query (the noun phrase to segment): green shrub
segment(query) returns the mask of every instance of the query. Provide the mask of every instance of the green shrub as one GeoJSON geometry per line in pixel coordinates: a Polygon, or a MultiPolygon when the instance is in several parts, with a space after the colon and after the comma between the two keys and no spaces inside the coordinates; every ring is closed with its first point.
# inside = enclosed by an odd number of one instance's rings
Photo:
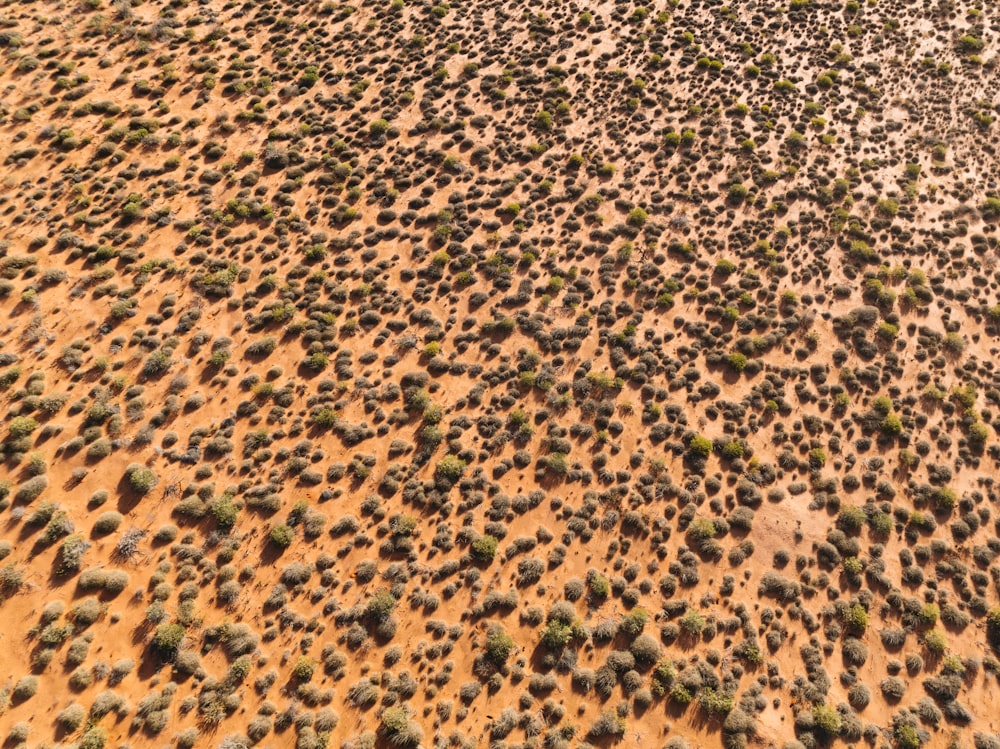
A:
{"type": "Polygon", "coordinates": [[[498,543],[497,539],[490,535],[484,534],[475,539],[470,546],[472,556],[477,560],[483,562],[488,562],[494,559],[497,551],[498,543]]]}
{"type": "Polygon", "coordinates": [[[683,706],[689,705],[693,698],[693,695],[690,690],[680,683],[676,683],[671,689],[669,695],[671,701],[683,706]]]}
{"type": "Polygon", "coordinates": [[[463,474],[466,468],[466,463],[454,455],[446,455],[437,465],[435,472],[437,476],[451,483],[457,482],[463,474]]]}
{"type": "Polygon", "coordinates": [[[817,705],[812,709],[812,714],[815,724],[826,737],[831,738],[836,737],[840,732],[842,725],[842,717],[835,708],[825,705],[817,705]]]}
{"type": "Polygon", "coordinates": [[[541,638],[541,644],[550,650],[556,651],[560,650],[566,646],[573,638],[573,630],[572,626],[561,621],[552,620],[543,631],[541,638]]]}
{"type": "Polygon", "coordinates": [[[747,357],[743,354],[739,352],[735,352],[729,355],[728,360],[729,365],[735,372],[741,372],[746,368],[748,361],[747,357]]]}
{"type": "Polygon", "coordinates": [[[930,627],[937,623],[939,616],[939,608],[936,603],[931,602],[923,605],[916,613],[916,617],[921,625],[930,627]]]}
{"type": "Polygon", "coordinates": [[[215,519],[220,529],[228,530],[234,526],[240,510],[230,494],[223,494],[209,505],[209,510],[215,519]]]}
{"type": "Polygon", "coordinates": [[[851,505],[843,505],[838,516],[837,525],[845,531],[857,531],[861,529],[867,521],[867,517],[863,509],[857,506],[851,505]]]}
{"type": "Polygon", "coordinates": [[[678,620],[678,624],[684,632],[693,637],[700,635],[707,625],[706,619],[700,612],[695,609],[691,608],[678,620]]]}
{"type": "Polygon", "coordinates": [[[880,424],[880,428],[884,434],[894,436],[899,434],[902,432],[903,426],[902,421],[898,415],[894,413],[888,413],[883,419],[880,424]]]}
{"type": "Polygon", "coordinates": [[[423,737],[423,730],[417,723],[411,720],[409,712],[405,706],[388,707],[383,713],[381,721],[381,730],[390,745],[402,747],[415,747],[421,744],[423,737]]]}
{"type": "Polygon", "coordinates": [[[163,623],[158,626],[154,634],[152,641],[152,645],[155,651],[165,660],[172,660],[176,655],[178,649],[185,635],[185,629],[181,624],[175,623],[163,623]]]}
{"type": "Polygon", "coordinates": [[[688,446],[689,452],[697,457],[706,458],[711,454],[713,448],[713,444],[711,440],[701,435],[696,435],[690,439],[688,446]]]}
{"type": "Polygon", "coordinates": [[[856,634],[864,633],[868,625],[868,612],[859,603],[849,607],[845,613],[844,618],[845,624],[856,634]]]}
{"type": "Polygon", "coordinates": [[[723,692],[717,691],[707,686],[698,693],[698,700],[699,704],[709,715],[716,716],[725,716],[733,709],[734,703],[734,696],[723,692]]]}
{"type": "Polygon", "coordinates": [[[596,599],[605,599],[610,593],[610,583],[604,576],[595,573],[588,575],[587,581],[589,592],[592,597],[596,599]]]}
{"type": "Polygon", "coordinates": [[[505,663],[514,650],[515,646],[514,640],[498,625],[492,625],[488,631],[485,646],[486,655],[494,662],[501,665],[505,663]]]}
{"type": "Polygon", "coordinates": [[[133,491],[144,496],[157,484],[157,478],[154,472],[150,469],[144,466],[133,464],[128,467],[126,473],[128,482],[133,491]]]}
{"type": "Polygon", "coordinates": [[[281,524],[273,528],[270,533],[269,538],[272,543],[279,548],[284,549],[291,545],[294,538],[294,532],[292,528],[287,525],[281,524]]]}
{"type": "Polygon", "coordinates": [[[375,593],[369,600],[364,611],[368,617],[377,623],[384,622],[396,607],[397,602],[394,596],[387,590],[382,589],[375,593]]]}
{"type": "Polygon", "coordinates": [[[292,670],[292,676],[296,679],[302,681],[310,681],[315,671],[316,663],[312,658],[307,656],[300,656],[292,670]]]}
{"type": "Polygon", "coordinates": [[[936,628],[925,633],[923,640],[925,645],[930,652],[937,655],[943,654],[947,647],[947,639],[944,633],[936,628]]]}

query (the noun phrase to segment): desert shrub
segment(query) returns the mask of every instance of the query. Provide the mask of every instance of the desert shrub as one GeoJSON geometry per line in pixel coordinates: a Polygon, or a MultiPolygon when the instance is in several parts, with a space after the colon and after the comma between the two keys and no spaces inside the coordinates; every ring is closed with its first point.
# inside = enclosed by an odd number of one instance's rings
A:
{"type": "Polygon", "coordinates": [[[882,680],[879,685],[881,691],[883,695],[887,700],[898,701],[905,693],[906,689],[906,685],[904,681],[898,677],[891,676],[882,680]]]}
{"type": "Polygon", "coordinates": [[[153,536],[153,542],[156,544],[165,544],[172,543],[177,537],[179,533],[179,529],[176,525],[168,524],[159,528],[153,536]]]}
{"type": "Polygon", "coordinates": [[[147,467],[136,464],[132,464],[126,470],[126,477],[132,490],[139,494],[146,494],[157,484],[157,478],[153,471],[147,467]]]}
{"type": "Polygon", "coordinates": [[[530,585],[539,581],[545,570],[545,564],[541,560],[532,557],[528,557],[519,561],[517,570],[518,574],[517,579],[517,585],[522,586],[530,585]]]}
{"type": "Polygon", "coordinates": [[[423,738],[423,730],[417,723],[412,720],[406,707],[401,706],[387,708],[382,714],[380,730],[392,746],[409,747],[419,746],[423,738]]]}
{"type": "Polygon", "coordinates": [[[573,687],[582,693],[587,693],[593,689],[595,684],[595,672],[591,669],[583,668],[573,670],[571,681],[573,687]]]}
{"type": "Polygon", "coordinates": [[[65,708],[57,714],[56,720],[59,725],[65,732],[70,733],[76,731],[83,723],[87,715],[85,708],[77,703],[73,703],[65,708]]]}
{"type": "Polygon", "coordinates": [[[976,749],[1000,749],[1000,736],[986,734],[976,731],[973,735],[973,744],[976,749]]]}
{"type": "Polygon", "coordinates": [[[154,634],[152,641],[152,646],[159,656],[165,660],[172,660],[176,654],[181,643],[185,635],[185,630],[182,625],[175,623],[165,623],[158,626],[154,634]]]}
{"type": "Polygon", "coordinates": [[[627,727],[626,721],[611,710],[603,711],[591,726],[588,732],[588,737],[595,739],[605,737],[620,737],[624,735],[627,727]]]}
{"type": "Polygon", "coordinates": [[[907,635],[906,629],[891,627],[886,627],[881,631],[880,636],[883,644],[888,648],[899,648],[905,643],[907,635]]]}
{"type": "Polygon", "coordinates": [[[365,610],[365,615],[375,622],[380,623],[387,620],[396,606],[396,600],[389,591],[384,589],[377,592],[371,597],[366,605],[365,610]]]}
{"type": "Polygon", "coordinates": [[[72,535],[65,538],[60,549],[60,558],[59,573],[65,574],[79,570],[85,553],[92,545],[80,535],[72,535]]]}
{"type": "Polygon", "coordinates": [[[48,486],[48,478],[42,474],[28,479],[20,485],[14,495],[15,502],[19,504],[29,504],[39,497],[45,490],[48,486]]]}
{"type": "Polygon", "coordinates": [[[9,730],[5,741],[5,745],[12,746],[26,746],[25,742],[30,733],[30,724],[22,721],[12,724],[9,730]]]}
{"type": "Polygon", "coordinates": [[[637,663],[648,665],[655,663],[659,660],[661,651],[660,644],[649,634],[644,633],[638,635],[629,648],[637,663]]]}
{"type": "Polygon", "coordinates": [[[290,546],[294,539],[294,530],[286,524],[281,524],[274,527],[269,534],[269,540],[278,548],[283,549],[290,546]]]}
{"type": "Polygon", "coordinates": [[[132,659],[124,658],[116,661],[112,666],[108,676],[108,685],[113,686],[119,683],[129,674],[134,670],[135,664],[132,659]]]}
{"type": "Polygon", "coordinates": [[[470,550],[474,558],[482,562],[488,562],[493,560],[496,554],[498,545],[497,539],[490,535],[485,534],[476,538],[470,546],[470,550]]]}
{"type": "Polygon", "coordinates": [[[71,610],[69,618],[80,628],[84,628],[95,622],[100,616],[102,612],[101,604],[97,598],[91,596],[80,600],[71,610]]]}
{"type": "Polygon", "coordinates": [[[856,683],[851,686],[848,691],[848,702],[855,710],[862,710],[869,704],[871,697],[870,690],[864,684],[856,683]]]}
{"type": "Polygon", "coordinates": [[[868,655],[868,648],[862,641],[854,637],[846,637],[842,644],[842,652],[845,662],[851,665],[862,665],[867,661],[868,655]]]}
{"type": "Polygon", "coordinates": [[[11,697],[16,701],[24,701],[34,697],[37,693],[39,685],[39,680],[37,676],[31,675],[27,675],[20,678],[15,684],[11,692],[11,697]]]}
{"type": "Polygon", "coordinates": [[[78,745],[78,749],[104,749],[106,745],[108,734],[107,730],[102,726],[94,725],[86,729],[81,738],[78,745]]]}
{"type": "Polygon", "coordinates": [[[347,696],[352,705],[360,709],[362,709],[373,706],[378,701],[379,695],[379,691],[378,686],[369,679],[363,678],[348,689],[347,696]]]}
{"type": "Polygon", "coordinates": [[[769,596],[774,597],[780,600],[796,600],[801,594],[801,587],[799,583],[793,580],[788,579],[777,573],[769,571],[765,573],[761,578],[758,590],[758,594],[762,596],[769,596]]]}
{"type": "Polygon", "coordinates": [[[24,570],[18,566],[13,564],[9,564],[0,569],[0,590],[9,595],[20,590],[24,583],[24,570]]]}
{"type": "Polygon", "coordinates": [[[498,625],[491,625],[488,631],[485,643],[485,651],[490,660],[498,664],[504,664],[510,656],[514,650],[515,646],[514,640],[498,625]]]}
{"type": "Polygon", "coordinates": [[[114,511],[109,511],[99,515],[94,524],[93,528],[94,532],[102,535],[106,535],[117,530],[123,520],[123,516],[119,513],[114,511]]]}
{"type": "MultiPolygon", "coordinates": [[[[90,687],[94,682],[94,676],[93,669],[81,665],[74,670],[70,675],[69,680],[69,685],[72,690],[77,691],[82,691],[90,687]]],[[[74,658],[72,662],[77,662],[74,658]]]]}

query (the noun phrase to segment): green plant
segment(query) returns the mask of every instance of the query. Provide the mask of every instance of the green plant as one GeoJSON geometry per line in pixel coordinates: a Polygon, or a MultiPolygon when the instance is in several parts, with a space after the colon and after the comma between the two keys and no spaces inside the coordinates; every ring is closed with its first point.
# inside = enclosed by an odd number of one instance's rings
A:
{"type": "Polygon", "coordinates": [[[312,679],[316,666],[316,662],[311,658],[307,656],[301,656],[296,662],[292,670],[292,676],[299,681],[308,681],[312,679]]]}
{"type": "Polygon", "coordinates": [[[466,463],[454,455],[446,455],[437,465],[435,472],[437,476],[451,483],[457,482],[463,474],[466,468],[466,463]]]}
{"type": "Polygon", "coordinates": [[[289,547],[294,539],[294,532],[292,528],[284,524],[274,526],[269,535],[269,539],[277,548],[284,549],[289,547]]]}
{"type": "Polygon", "coordinates": [[[713,448],[713,444],[711,440],[701,435],[696,435],[688,442],[688,449],[689,453],[701,458],[707,458],[711,453],[713,448]]]}
{"type": "MultiPolygon", "coordinates": [[[[847,609],[844,616],[844,621],[851,631],[857,634],[864,633],[868,625],[868,613],[862,605],[856,604],[847,609]]],[[[851,559],[856,559],[856,557],[851,557],[851,559]]]]}
{"type": "Polygon", "coordinates": [[[693,699],[693,695],[689,689],[680,683],[675,683],[669,692],[670,700],[682,706],[688,705],[693,699]]]}
{"type": "Polygon", "coordinates": [[[132,464],[127,470],[126,473],[130,487],[138,494],[146,494],[157,484],[157,478],[154,472],[150,469],[146,467],[132,464]]]}
{"type": "Polygon", "coordinates": [[[880,424],[880,428],[884,434],[893,436],[898,435],[902,432],[903,426],[901,419],[896,413],[888,413],[883,419],[880,424]]]}
{"type": "Polygon", "coordinates": [[[159,625],[155,631],[152,641],[152,645],[157,654],[165,660],[172,660],[176,653],[185,635],[185,629],[180,623],[164,623],[159,625]]]}
{"type": "Polygon", "coordinates": [[[474,558],[481,562],[489,562],[493,560],[497,552],[498,540],[491,535],[485,534],[475,539],[470,546],[470,550],[474,558]]]}
{"type": "Polygon", "coordinates": [[[678,621],[680,628],[687,634],[692,637],[696,637],[701,634],[704,630],[707,624],[705,617],[696,609],[690,608],[678,621]]]}
{"type": "Polygon", "coordinates": [[[380,623],[386,621],[395,608],[398,603],[389,590],[382,589],[376,592],[369,600],[365,608],[365,615],[375,622],[380,623]]]}
{"type": "Polygon", "coordinates": [[[702,709],[710,715],[718,717],[727,715],[734,707],[735,700],[734,695],[715,690],[710,687],[706,687],[698,693],[698,702],[702,709]]]}
{"type": "Polygon", "coordinates": [[[485,643],[485,651],[487,656],[495,663],[503,665],[514,651],[515,645],[513,638],[509,635],[498,625],[492,625],[488,631],[485,643]]]}
{"type": "Polygon", "coordinates": [[[588,576],[587,584],[591,596],[597,599],[605,599],[610,593],[610,582],[603,576],[597,573],[588,576]]]}
{"type": "Polygon", "coordinates": [[[938,655],[943,654],[947,647],[947,639],[944,633],[936,628],[925,633],[923,639],[924,644],[931,653],[938,655]]]}
{"type": "Polygon", "coordinates": [[[826,737],[831,738],[836,737],[839,733],[843,724],[842,717],[835,708],[825,705],[817,705],[812,709],[812,714],[815,724],[826,737]]]}
{"type": "Polygon", "coordinates": [[[550,650],[556,651],[561,649],[567,645],[573,638],[573,629],[571,625],[558,620],[552,620],[543,631],[541,638],[541,644],[550,650]]]}
{"type": "Polygon", "coordinates": [[[232,496],[225,492],[212,502],[209,506],[209,510],[216,521],[220,529],[227,530],[234,526],[240,510],[239,506],[235,503],[232,496]]]}

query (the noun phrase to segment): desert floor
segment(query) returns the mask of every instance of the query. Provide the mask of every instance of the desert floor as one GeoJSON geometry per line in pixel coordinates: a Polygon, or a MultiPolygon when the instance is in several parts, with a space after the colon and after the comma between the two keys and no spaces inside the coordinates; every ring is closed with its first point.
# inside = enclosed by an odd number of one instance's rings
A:
{"type": "Polygon", "coordinates": [[[838,0],[489,3],[128,0],[8,0],[0,5],[0,734],[4,747],[331,747],[802,747],[848,746],[1000,749],[1000,367],[1000,123],[1000,7],[992,0],[838,0]]]}

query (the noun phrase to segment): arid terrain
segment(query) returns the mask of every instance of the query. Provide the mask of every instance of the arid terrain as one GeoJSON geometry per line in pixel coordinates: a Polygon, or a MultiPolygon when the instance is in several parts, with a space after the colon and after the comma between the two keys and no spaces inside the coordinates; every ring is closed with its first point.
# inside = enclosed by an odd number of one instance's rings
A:
{"type": "Polygon", "coordinates": [[[3,747],[588,748],[899,747],[1000,749],[1000,9],[995,0],[670,0],[659,3],[338,1],[7,0],[0,7],[0,737],[3,747]]]}

